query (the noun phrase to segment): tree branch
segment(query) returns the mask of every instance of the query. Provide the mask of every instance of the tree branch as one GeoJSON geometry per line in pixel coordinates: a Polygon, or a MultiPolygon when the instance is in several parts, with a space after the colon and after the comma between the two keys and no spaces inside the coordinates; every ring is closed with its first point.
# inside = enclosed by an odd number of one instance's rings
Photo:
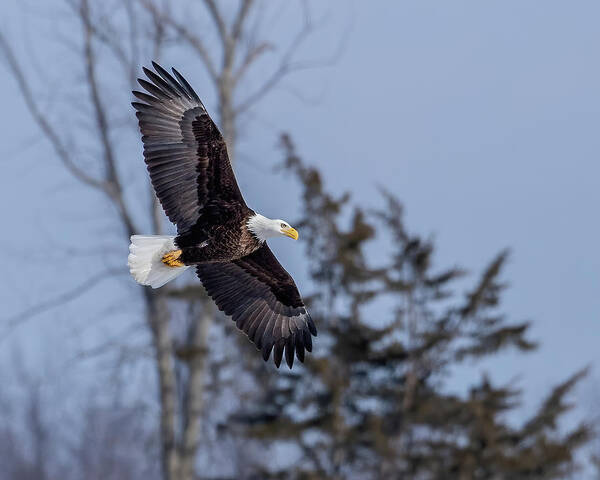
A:
{"type": "Polygon", "coordinates": [[[241,37],[241,34],[243,30],[243,24],[248,16],[251,7],[253,3],[253,0],[243,0],[235,20],[233,24],[231,36],[234,44],[237,44],[241,37]]]}
{"type": "Polygon", "coordinates": [[[0,49],[3,51],[8,63],[9,68],[18,85],[19,89],[28,109],[34,120],[43,133],[50,142],[58,157],[71,175],[81,182],[98,190],[105,191],[106,186],[104,182],[89,175],[73,162],[70,152],[52,125],[40,110],[30,87],[11,47],[0,31],[0,49]]]}
{"type": "Polygon", "coordinates": [[[109,277],[126,273],[125,268],[112,268],[104,271],[89,278],[80,284],[73,288],[54,297],[39,303],[17,314],[7,318],[2,322],[5,326],[7,331],[0,339],[0,343],[7,338],[11,330],[32,318],[59,306],[61,306],[74,300],[92,289],[103,280],[109,277]]]}
{"type": "MultiPolygon", "coordinates": [[[[89,24],[88,26],[94,36],[98,41],[107,46],[124,69],[132,84],[135,80],[135,72],[134,68],[135,63],[129,58],[123,45],[119,41],[120,37],[114,28],[110,28],[110,24],[106,21],[101,24],[98,22],[93,22],[92,16],[88,16],[89,24]]],[[[131,8],[131,0],[124,1],[127,13],[130,30],[130,41],[133,34],[132,30],[134,24],[131,20],[132,15],[131,8]]],[[[67,4],[71,7],[75,14],[80,15],[80,11],[81,5],[77,4],[77,0],[67,0],[67,4]]],[[[133,56],[133,47],[132,49],[132,58],[133,56]]]]}
{"type": "Polygon", "coordinates": [[[251,65],[264,53],[270,50],[274,50],[273,45],[267,42],[264,42],[260,44],[249,50],[240,66],[234,74],[234,82],[237,84],[244,76],[248,70],[251,65]]]}
{"type": "Polygon", "coordinates": [[[214,0],[204,0],[204,3],[209,11],[217,28],[217,30],[224,45],[227,41],[227,30],[225,22],[219,11],[217,6],[214,0]]]}
{"type": "Polygon", "coordinates": [[[218,77],[218,73],[213,61],[201,39],[190,31],[187,27],[177,21],[170,15],[160,12],[154,4],[149,0],[139,0],[144,8],[154,16],[157,24],[165,24],[171,27],[178,34],[198,53],[204,64],[212,80],[217,83],[218,77]]]}
{"type": "MultiPolygon", "coordinates": [[[[302,29],[296,35],[294,39],[282,57],[279,65],[263,84],[252,93],[235,108],[235,113],[240,114],[245,112],[274,88],[286,75],[295,70],[302,68],[302,65],[293,65],[293,59],[300,47],[309,36],[312,31],[310,20],[306,13],[302,29]]],[[[250,66],[248,65],[243,68],[246,69],[250,66]]]]}
{"type": "MultiPolygon", "coordinates": [[[[241,4],[233,24],[231,35],[226,32],[224,37],[222,37],[223,45],[223,64],[222,79],[224,85],[232,85],[232,90],[235,83],[233,77],[233,69],[235,61],[235,57],[237,46],[239,45],[244,23],[247,17],[253,2],[252,0],[243,0],[241,4]]],[[[214,21],[218,22],[219,17],[222,21],[222,16],[217,15],[218,18],[214,21]]],[[[213,0],[207,0],[210,4],[214,5],[213,0]]]]}
{"type": "Polygon", "coordinates": [[[169,312],[166,300],[161,293],[152,290],[148,288],[143,289],[147,313],[147,320],[151,329],[156,360],[157,375],[159,382],[159,389],[158,393],[160,409],[160,419],[162,462],[163,473],[165,480],[179,480],[178,474],[180,466],[179,456],[177,450],[175,425],[177,416],[176,399],[176,378],[172,353],[173,349],[173,344],[169,328],[169,312]]]}
{"type": "Polygon", "coordinates": [[[194,468],[199,441],[204,398],[204,374],[205,366],[208,355],[208,347],[207,343],[209,331],[215,314],[214,304],[209,300],[202,302],[202,313],[200,319],[192,318],[186,346],[193,347],[194,354],[187,360],[189,375],[185,397],[186,401],[182,410],[183,428],[180,452],[182,474],[181,478],[188,479],[194,479],[194,468]]]}
{"type": "Polygon", "coordinates": [[[84,56],[86,76],[90,91],[90,97],[94,110],[97,129],[103,150],[103,160],[105,168],[106,182],[105,191],[115,204],[117,208],[128,237],[134,234],[137,230],[134,225],[133,220],[123,199],[123,193],[116,164],[112,145],[109,137],[110,133],[105,108],[101,100],[95,71],[96,63],[92,42],[93,30],[91,24],[88,0],[81,0],[80,9],[80,18],[84,26],[84,56]]]}

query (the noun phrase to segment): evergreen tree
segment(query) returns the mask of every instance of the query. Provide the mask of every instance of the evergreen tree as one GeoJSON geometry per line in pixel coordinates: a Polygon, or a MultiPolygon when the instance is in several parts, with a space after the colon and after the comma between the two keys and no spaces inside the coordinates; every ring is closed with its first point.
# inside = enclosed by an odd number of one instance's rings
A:
{"type": "Polygon", "coordinates": [[[337,479],[347,478],[466,479],[559,479],[576,470],[575,453],[587,440],[589,432],[584,424],[566,432],[558,429],[558,422],[568,408],[565,397],[585,372],[579,372],[550,391],[534,415],[516,427],[506,417],[519,406],[520,389],[498,384],[484,376],[461,395],[448,392],[452,369],[464,363],[490,358],[509,348],[524,354],[535,349],[536,345],[527,337],[529,324],[509,322],[498,310],[505,286],[500,277],[508,256],[505,250],[493,258],[465,299],[455,293],[455,284],[465,273],[457,267],[437,272],[432,266],[433,243],[410,233],[404,225],[402,207],[396,196],[382,190],[383,207],[370,209],[353,204],[348,193],[337,197],[327,192],[318,169],[306,166],[297,155],[289,136],[281,137],[286,157],[283,167],[301,183],[304,216],[298,223],[307,242],[309,272],[316,288],[308,299],[319,330],[316,350],[302,369],[260,376],[262,382],[255,396],[230,417],[226,426],[242,435],[249,450],[253,444],[266,448],[280,442],[288,445],[293,465],[280,467],[267,459],[253,466],[248,478],[337,479]],[[387,259],[382,253],[388,244],[387,259]]]}

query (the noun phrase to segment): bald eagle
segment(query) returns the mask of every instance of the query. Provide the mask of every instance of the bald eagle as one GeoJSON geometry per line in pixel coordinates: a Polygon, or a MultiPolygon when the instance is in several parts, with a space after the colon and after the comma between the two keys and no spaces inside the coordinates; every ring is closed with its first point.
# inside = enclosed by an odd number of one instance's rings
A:
{"type": "Polygon", "coordinates": [[[298,240],[298,233],[285,220],[268,218],[248,208],[236,181],[223,138],[198,96],[182,75],[173,68],[172,75],[153,61],[154,70],[142,68],[148,79],[137,79],[146,92],[132,91],[140,102],[133,102],[142,136],[145,161],[154,190],[168,218],[177,226],[177,236],[132,235],[128,262],[131,274],[139,284],[159,288],[193,265],[204,287],[219,309],[229,316],[262,353],[263,360],[268,361],[272,350],[275,364],[278,368],[284,355],[288,366],[292,368],[295,356],[303,363],[306,350],[312,351],[311,335],[317,336],[316,328],[292,278],[278,261],[265,242],[269,238],[283,236],[298,240]]]}

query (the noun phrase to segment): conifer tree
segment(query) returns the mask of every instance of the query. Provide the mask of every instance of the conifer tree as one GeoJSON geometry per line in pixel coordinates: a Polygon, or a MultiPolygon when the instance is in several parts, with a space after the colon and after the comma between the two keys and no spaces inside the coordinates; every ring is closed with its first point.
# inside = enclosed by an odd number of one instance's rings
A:
{"type": "Polygon", "coordinates": [[[263,377],[257,396],[232,415],[226,426],[243,433],[247,443],[268,447],[282,442],[289,446],[291,464],[279,467],[267,458],[253,466],[247,478],[336,479],[354,478],[459,479],[562,479],[576,470],[575,453],[587,440],[589,432],[584,424],[567,431],[558,430],[558,422],[569,407],[565,397],[584,373],[580,371],[548,392],[535,414],[517,426],[507,421],[507,414],[519,407],[520,388],[498,384],[488,377],[473,379],[470,389],[462,394],[448,393],[452,369],[464,363],[490,358],[509,348],[525,355],[537,346],[528,336],[529,323],[509,321],[501,312],[500,304],[505,285],[501,276],[509,254],[504,250],[494,257],[464,299],[456,293],[456,281],[466,273],[456,267],[440,271],[432,267],[433,243],[409,232],[404,223],[402,207],[395,195],[381,191],[383,207],[356,206],[347,193],[337,197],[327,191],[319,171],[301,162],[288,135],[282,136],[285,157],[284,168],[298,180],[302,188],[303,217],[298,223],[307,242],[308,270],[316,288],[308,300],[319,328],[315,354],[308,359],[304,368],[263,377]],[[383,259],[383,245],[390,245],[383,259]]]}

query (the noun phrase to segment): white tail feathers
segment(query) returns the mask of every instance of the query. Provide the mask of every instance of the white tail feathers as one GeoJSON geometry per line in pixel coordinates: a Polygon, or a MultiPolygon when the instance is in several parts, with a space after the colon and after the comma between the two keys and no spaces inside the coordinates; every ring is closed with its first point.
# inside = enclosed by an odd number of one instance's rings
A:
{"type": "Polygon", "coordinates": [[[150,235],[133,235],[130,242],[128,261],[130,272],[134,279],[140,284],[158,288],[182,274],[190,266],[173,267],[167,266],[162,262],[162,258],[165,253],[178,249],[175,245],[173,236],[150,235]]]}

